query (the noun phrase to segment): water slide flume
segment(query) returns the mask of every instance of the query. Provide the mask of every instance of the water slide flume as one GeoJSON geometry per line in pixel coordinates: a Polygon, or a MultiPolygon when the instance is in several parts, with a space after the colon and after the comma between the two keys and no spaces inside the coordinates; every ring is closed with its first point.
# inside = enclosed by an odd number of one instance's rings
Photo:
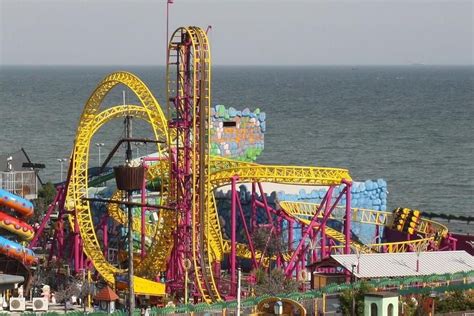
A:
{"type": "MultiPolygon", "coordinates": [[[[16,242],[12,241],[0,236],[0,253],[8,256],[22,262],[26,265],[30,265],[35,264],[38,260],[33,251],[16,242]]],[[[0,211],[0,228],[4,229],[19,236],[23,240],[30,241],[34,235],[34,231],[32,227],[22,220],[0,211]]],[[[26,218],[33,216],[33,204],[29,201],[21,197],[15,195],[0,188],[0,206],[12,209],[23,217],[26,218]]]]}

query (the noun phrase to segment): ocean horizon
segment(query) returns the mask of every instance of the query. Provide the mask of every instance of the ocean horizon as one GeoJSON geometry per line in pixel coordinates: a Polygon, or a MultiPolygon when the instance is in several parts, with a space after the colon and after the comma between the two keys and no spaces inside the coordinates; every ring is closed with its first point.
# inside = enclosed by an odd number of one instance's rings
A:
{"type": "MultiPolygon", "coordinates": [[[[265,135],[265,149],[256,162],[264,163],[348,168],[354,180],[385,179],[388,183],[390,209],[400,206],[419,209],[424,211],[460,215],[471,215],[474,202],[474,128],[472,122],[474,115],[474,65],[448,65],[284,65],[280,66],[264,65],[218,65],[213,67],[212,105],[221,104],[239,109],[258,107],[267,114],[267,131],[265,135]]],[[[44,181],[59,181],[59,165],[56,159],[69,157],[82,108],[97,84],[110,72],[121,70],[133,72],[147,84],[163,108],[165,108],[165,66],[93,66],[54,65],[50,66],[4,66],[0,67],[0,106],[3,116],[0,144],[2,154],[16,151],[23,147],[34,161],[47,164],[40,175],[44,181]]],[[[103,152],[107,154],[121,136],[121,121],[102,129],[93,140],[105,144],[103,152]]],[[[105,99],[106,105],[121,103],[121,89],[117,88],[105,99]]],[[[97,162],[98,149],[91,145],[91,165],[97,162]]],[[[143,127],[144,135],[150,131],[143,127]]]]}

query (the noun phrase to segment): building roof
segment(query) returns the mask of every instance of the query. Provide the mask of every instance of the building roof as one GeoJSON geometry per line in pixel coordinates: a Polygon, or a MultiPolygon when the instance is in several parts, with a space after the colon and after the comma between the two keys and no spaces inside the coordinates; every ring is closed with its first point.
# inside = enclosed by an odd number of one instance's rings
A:
{"type": "Polygon", "coordinates": [[[332,255],[330,258],[336,261],[348,271],[352,272],[352,266],[355,265],[354,270],[354,276],[358,278],[371,278],[392,277],[415,276],[450,273],[465,272],[474,270],[474,257],[464,251],[439,251],[435,252],[421,252],[419,256],[419,272],[416,271],[417,263],[417,252],[393,253],[383,253],[361,254],[358,259],[356,254],[332,255]]]}
{"type": "Polygon", "coordinates": [[[399,296],[398,292],[390,292],[384,291],[386,292],[370,292],[365,294],[365,296],[375,297],[384,298],[397,297],[399,296]]]}
{"type": "Polygon", "coordinates": [[[95,295],[94,300],[107,301],[114,301],[120,298],[118,296],[109,286],[107,286],[103,288],[95,295]]]}
{"type": "Polygon", "coordinates": [[[19,283],[24,282],[25,278],[22,276],[18,275],[0,274],[0,285],[11,284],[19,283]]]}

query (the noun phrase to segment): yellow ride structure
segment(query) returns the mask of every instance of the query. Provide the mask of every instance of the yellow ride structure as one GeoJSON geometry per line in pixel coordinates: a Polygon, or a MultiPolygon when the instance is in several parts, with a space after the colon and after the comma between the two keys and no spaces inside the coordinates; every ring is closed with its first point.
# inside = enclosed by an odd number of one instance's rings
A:
{"type": "MultiPolygon", "coordinates": [[[[336,186],[352,181],[348,170],[336,168],[281,166],[263,165],[210,156],[209,139],[211,92],[211,57],[207,34],[199,27],[183,27],[175,31],[169,43],[169,56],[167,69],[168,89],[168,120],[155,98],[145,84],[133,74],[126,72],[117,72],[104,77],[86,103],[78,125],[71,158],[70,173],[65,205],[75,216],[69,216],[71,227],[78,230],[83,241],[84,253],[92,262],[97,271],[108,284],[115,284],[116,276],[127,272],[113,266],[105,257],[96,233],[91,203],[83,198],[88,198],[88,175],[90,144],[93,137],[99,129],[112,120],[129,116],[145,121],[150,125],[154,139],[158,140],[156,150],[161,160],[147,169],[147,180],[160,178],[162,185],[160,202],[164,205],[175,207],[177,211],[157,210],[158,222],[146,226],[146,234],[152,241],[144,259],[138,262],[135,272],[134,285],[136,294],[164,296],[168,287],[156,280],[173,266],[178,276],[186,260],[192,261],[191,274],[194,279],[195,292],[199,293],[203,302],[210,302],[224,299],[216,268],[234,248],[238,257],[252,258],[252,254],[247,244],[233,244],[228,240],[224,239],[214,194],[216,189],[230,184],[233,177],[238,176],[240,183],[272,183],[313,186],[336,186]],[[101,109],[103,101],[110,91],[118,85],[125,86],[136,95],[140,104],[118,105],[101,109]],[[172,103],[179,109],[189,102],[189,133],[185,135],[174,117],[176,113],[172,103]],[[190,235],[183,234],[185,249],[177,253],[177,234],[188,213],[190,235]],[[187,182],[182,182],[174,173],[177,168],[188,172],[187,182]],[[188,210],[180,209],[182,200],[189,198],[188,210]],[[189,145],[189,150],[180,154],[180,148],[189,145]]],[[[385,243],[365,245],[354,241],[349,244],[352,251],[372,252],[385,251],[393,252],[406,251],[420,243],[439,242],[428,230],[428,226],[443,235],[447,234],[447,228],[437,223],[423,219],[419,231],[424,238],[395,243],[385,243]]],[[[280,201],[280,206],[285,215],[303,225],[309,225],[314,217],[321,219],[326,215],[322,212],[318,214],[320,205],[280,201]]],[[[386,227],[391,221],[392,213],[352,208],[350,216],[353,221],[386,227]]],[[[128,220],[118,204],[109,204],[108,214],[119,223],[125,224],[128,220]]],[[[345,235],[338,231],[327,227],[326,234],[340,245],[332,247],[332,252],[345,246],[345,235]]],[[[329,218],[343,222],[345,213],[337,207],[329,218]]],[[[142,229],[140,220],[135,219],[132,228],[138,232],[142,229]]],[[[258,250],[254,255],[258,258],[265,256],[264,262],[268,264],[268,257],[258,250]]],[[[111,199],[116,200],[123,198],[122,192],[117,191],[111,199]]],[[[292,253],[283,257],[290,261],[292,253]]]]}

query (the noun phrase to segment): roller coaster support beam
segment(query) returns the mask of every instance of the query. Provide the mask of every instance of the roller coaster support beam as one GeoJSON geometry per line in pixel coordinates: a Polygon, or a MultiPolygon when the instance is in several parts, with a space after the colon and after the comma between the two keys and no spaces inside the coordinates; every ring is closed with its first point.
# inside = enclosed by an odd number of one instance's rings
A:
{"type": "Polygon", "coordinates": [[[77,272],[80,270],[80,237],[79,226],[77,218],[77,211],[75,211],[74,214],[74,232],[73,230],[74,238],[74,253],[73,251],[74,257],[74,271],[77,272]]]}
{"type": "Polygon", "coordinates": [[[273,227],[273,219],[269,210],[269,208],[267,200],[265,194],[263,190],[262,184],[259,182],[258,181],[258,185],[261,197],[263,202],[265,206],[264,208],[267,214],[268,220],[270,225],[271,224],[273,227]]]}
{"type": "Polygon", "coordinates": [[[236,201],[237,197],[236,182],[239,177],[235,176],[231,178],[231,196],[232,200],[231,205],[231,246],[230,263],[231,285],[231,296],[236,297],[236,287],[237,283],[236,274],[236,242],[237,244],[236,237],[236,201]]]}
{"type": "Polygon", "coordinates": [[[298,263],[298,258],[304,253],[308,246],[306,244],[306,240],[310,234],[310,230],[317,227],[314,233],[318,234],[323,226],[325,226],[328,219],[331,214],[341,199],[343,195],[347,193],[347,185],[340,193],[332,205],[328,212],[325,213],[322,219],[319,223],[319,225],[317,225],[318,221],[318,216],[326,202],[330,198],[328,194],[329,190],[326,193],[321,203],[317,209],[311,220],[300,241],[296,249],[293,253],[291,258],[285,270],[286,277],[291,277],[295,268],[297,267],[298,263]]]}
{"type": "Polygon", "coordinates": [[[237,215],[237,208],[238,208],[243,227],[245,232],[251,254],[252,264],[254,268],[257,268],[258,266],[256,259],[255,249],[253,243],[243,210],[238,193],[236,185],[239,178],[237,175],[231,178],[231,253],[230,257],[231,275],[231,295],[235,297],[236,293],[237,278],[236,273],[236,265],[237,261],[236,252],[236,246],[237,242],[236,237],[237,215]]]}
{"type": "Polygon", "coordinates": [[[103,250],[105,258],[107,259],[108,257],[108,216],[106,213],[103,217],[99,226],[101,226],[102,230],[103,242],[103,246],[104,250],[103,250]]]}
{"type": "Polygon", "coordinates": [[[146,231],[145,227],[146,223],[146,206],[143,205],[147,202],[146,197],[146,179],[147,165],[145,161],[146,160],[143,160],[142,165],[145,171],[144,176],[142,180],[141,195],[141,201],[142,205],[141,209],[141,241],[140,245],[141,247],[140,252],[140,256],[142,260],[144,259],[146,254],[145,251],[145,235],[146,231]]]}
{"type": "MultiPolygon", "coordinates": [[[[326,236],[326,229],[325,225],[321,225],[321,260],[322,260],[327,257],[326,248],[327,239],[326,236]]],[[[332,196],[334,188],[335,187],[331,186],[328,189],[327,194],[326,192],[328,199],[327,197],[324,210],[324,214],[328,213],[329,211],[332,199],[332,196]]],[[[308,227],[308,229],[313,229],[308,227]]]]}
{"type": "MultiPolygon", "coordinates": [[[[277,217],[276,223],[277,221],[276,237],[279,239],[277,240],[281,240],[282,228],[282,219],[281,217],[277,217]]],[[[278,254],[276,260],[276,262],[277,268],[281,268],[282,262],[281,254],[278,254]]]]}
{"type": "Polygon", "coordinates": [[[352,222],[351,215],[351,195],[352,181],[348,181],[345,179],[341,180],[345,184],[346,198],[346,204],[344,228],[345,232],[345,254],[350,254],[351,234],[351,220],[352,222]]]}
{"type": "Polygon", "coordinates": [[[52,203],[48,206],[48,210],[43,218],[39,227],[36,231],[34,237],[31,241],[28,247],[29,248],[31,249],[37,246],[39,238],[41,237],[44,230],[44,229],[48,223],[52,214],[55,210],[59,203],[59,201],[64,199],[64,194],[65,192],[64,185],[62,184],[56,187],[56,194],[52,203]]]}
{"type": "Polygon", "coordinates": [[[293,233],[294,224],[293,220],[288,220],[288,250],[289,252],[293,251],[293,238],[294,240],[293,233]]]}
{"type": "MultiPolygon", "coordinates": [[[[250,249],[253,268],[257,268],[258,266],[256,259],[256,256],[254,244],[249,230],[244,212],[241,203],[239,196],[236,194],[236,199],[232,201],[233,204],[234,202],[239,210],[240,217],[242,221],[242,226],[243,224],[245,234],[248,242],[249,249],[250,249]]],[[[237,181],[239,180],[238,176],[235,176],[237,181]]],[[[236,193],[238,188],[235,188],[236,193]]]]}

